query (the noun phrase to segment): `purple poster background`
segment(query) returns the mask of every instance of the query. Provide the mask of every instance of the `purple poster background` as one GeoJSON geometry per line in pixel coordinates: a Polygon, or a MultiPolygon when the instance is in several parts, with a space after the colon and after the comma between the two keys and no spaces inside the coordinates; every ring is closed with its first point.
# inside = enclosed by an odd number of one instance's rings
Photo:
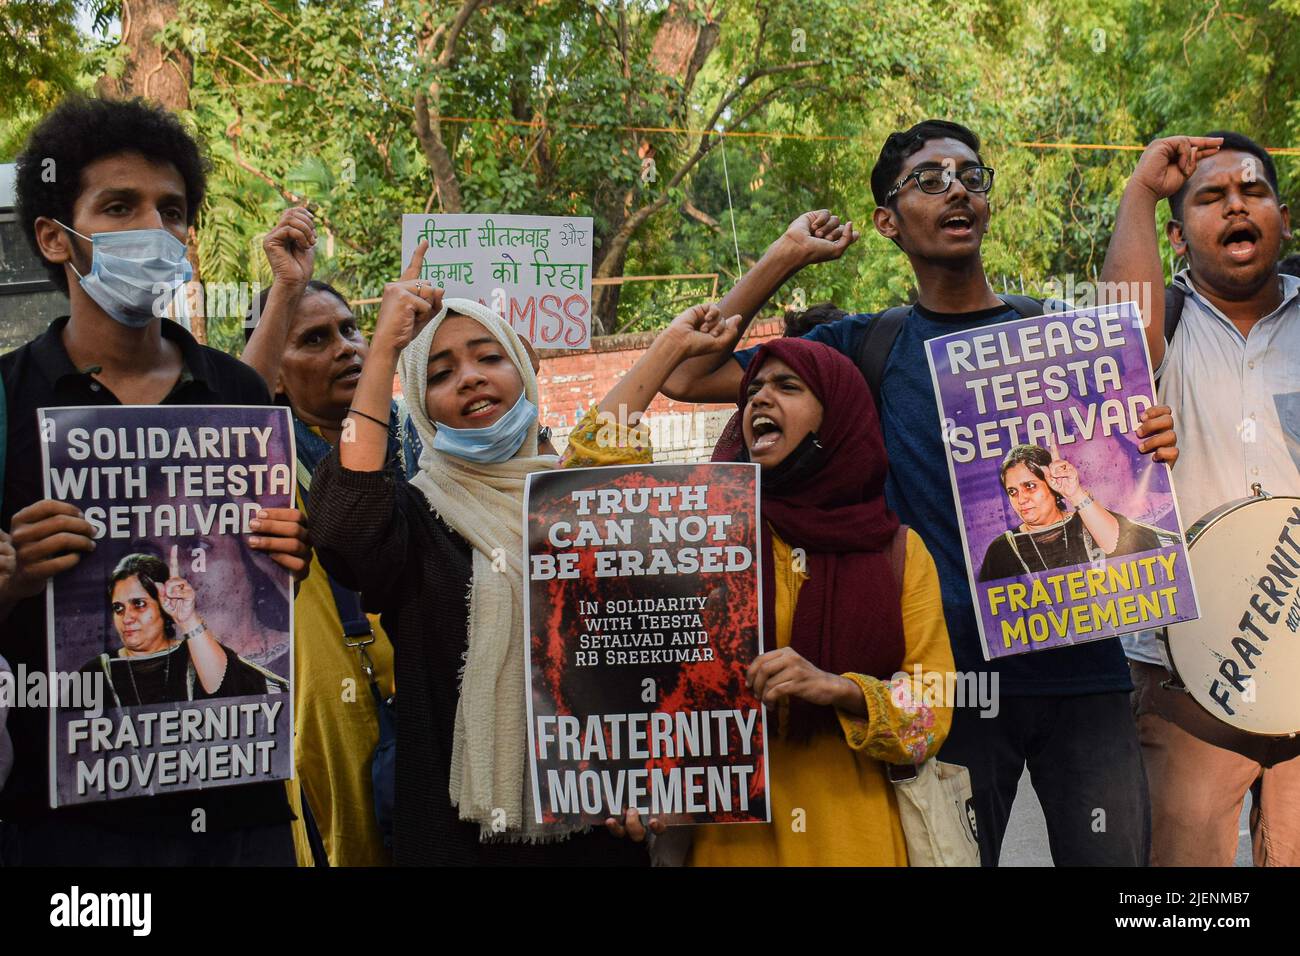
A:
{"type": "MultiPolygon", "coordinates": [[[[290,778],[292,771],[292,583],[290,573],[247,544],[247,522],[259,508],[292,508],[295,458],[288,410],[274,407],[112,406],[41,409],[46,496],[74,504],[98,530],[93,551],[46,586],[50,670],[62,674],[88,674],[100,684],[100,713],[63,707],[51,711],[51,806],[290,778]],[[103,681],[101,655],[117,658],[124,643],[110,601],[110,583],[117,564],[128,554],[150,554],[169,564],[175,547],[180,576],[194,589],[194,609],[213,638],[246,665],[227,664],[227,675],[213,697],[192,689],[165,702],[139,702],[140,689],[123,680],[103,681]],[[191,437],[192,446],[180,444],[181,432],[191,437]],[[264,450],[254,436],[253,428],[266,440],[264,450]]],[[[189,666],[189,648],[180,647],[175,658],[181,668],[189,666]]]]}
{"type": "MultiPolygon", "coordinates": [[[[1080,643],[1197,617],[1196,600],[1168,468],[1138,451],[1137,416],[1156,402],[1140,317],[1133,302],[1119,305],[1023,319],[931,339],[927,344],[968,568],[986,659],[1080,643]],[[1077,468],[1080,484],[1107,510],[1145,528],[1142,536],[1157,547],[1109,556],[1097,552],[1089,562],[1045,568],[1030,549],[1024,559],[1030,571],[981,582],[976,579],[992,544],[1022,524],[998,475],[1006,454],[1018,444],[1036,444],[1050,452],[1054,440],[1059,455],[1077,468]],[[1069,393],[1048,392],[1053,384],[1069,393]]],[[[1033,541],[1020,535],[1018,550],[1033,548],[1033,541]]]]}

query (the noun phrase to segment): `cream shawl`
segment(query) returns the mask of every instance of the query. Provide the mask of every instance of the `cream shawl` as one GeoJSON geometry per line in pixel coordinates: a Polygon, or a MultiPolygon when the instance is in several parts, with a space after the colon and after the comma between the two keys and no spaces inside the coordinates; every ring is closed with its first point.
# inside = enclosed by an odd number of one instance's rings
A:
{"type": "Polygon", "coordinates": [[[449,795],[462,820],[478,822],[482,839],[536,842],[563,838],[571,829],[535,824],[527,745],[525,655],[527,650],[523,618],[523,489],[527,473],[556,467],[556,456],[538,455],[535,428],[513,458],[499,464],[476,464],[432,448],[436,425],[428,416],[425,398],[429,350],[436,331],[450,313],[475,318],[496,338],[524,381],[524,394],[535,404],[538,400],[537,382],[527,352],[509,324],[483,305],[467,299],[449,298],[440,312],[402,352],[400,366],[402,391],[412,420],[423,443],[419,474],[410,482],[423,493],[433,511],[472,545],[472,580],[469,598],[469,633],[456,712],[449,795]]]}

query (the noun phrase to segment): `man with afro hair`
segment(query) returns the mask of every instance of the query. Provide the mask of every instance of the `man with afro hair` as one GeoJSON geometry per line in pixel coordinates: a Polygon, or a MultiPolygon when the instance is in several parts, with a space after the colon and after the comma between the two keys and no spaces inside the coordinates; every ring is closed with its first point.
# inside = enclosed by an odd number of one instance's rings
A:
{"type": "MultiPolygon", "coordinates": [[[[17,670],[48,671],[44,590],[47,580],[70,569],[95,546],[92,527],[74,506],[44,497],[37,408],[104,405],[268,405],[271,397],[258,374],[228,355],[199,344],[182,325],[164,317],[191,274],[184,248],[205,193],[205,164],[198,145],[175,115],[141,100],[113,101],[75,96],[64,101],[37,124],[17,162],[18,211],[24,231],[56,284],[69,296],[69,314],[56,319],[42,335],[0,359],[0,372],[8,414],[0,527],[12,536],[17,568],[0,590],[0,651],[17,670]]],[[[13,770],[0,795],[0,859],[7,865],[207,865],[294,864],[290,814],[282,782],[223,787],[220,798],[196,791],[50,809],[47,802],[49,717],[38,708],[16,708],[8,719],[15,750],[13,770]],[[202,833],[193,828],[200,809],[206,822],[202,833]]],[[[311,554],[303,521],[295,509],[270,509],[250,544],[298,576],[306,572],[311,554]]]]}

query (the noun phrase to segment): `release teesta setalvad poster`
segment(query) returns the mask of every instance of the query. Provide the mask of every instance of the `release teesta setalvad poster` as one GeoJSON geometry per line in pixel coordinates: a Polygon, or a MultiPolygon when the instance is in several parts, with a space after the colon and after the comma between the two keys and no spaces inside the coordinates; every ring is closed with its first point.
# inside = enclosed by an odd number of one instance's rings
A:
{"type": "Polygon", "coordinates": [[[725,823],[769,820],[765,714],[745,682],[746,667],[762,652],[758,466],[742,463],[701,463],[561,469],[529,475],[525,502],[530,760],[536,821],[598,824],[631,808],[669,823],[725,823]]]}
{"type": "Polygon", "coordinates": [[[1138,451],[1140,414],[1156,403],[1143,327],[1136,305],[1128,303],[1027,318],[953,333],[926,342],[975,607],[986,659],[1055,648],[1197,618],[1197,601],[1168,466],[1138,451]]]}
{"type": "Polygon", "coordinates": [[[93,529],[95,548],[47,584],[48,653],[52,672],[89,676],[99,690],[95,710],[51,708],[50,803],[57,806],[285,779],[292,775],[292,583],[290,573],[247,544],[260,509],[293,507],[295,457],[288,409],[272,407],[104,406],[40,409],[45,496],[77,506],[93,529]]]}

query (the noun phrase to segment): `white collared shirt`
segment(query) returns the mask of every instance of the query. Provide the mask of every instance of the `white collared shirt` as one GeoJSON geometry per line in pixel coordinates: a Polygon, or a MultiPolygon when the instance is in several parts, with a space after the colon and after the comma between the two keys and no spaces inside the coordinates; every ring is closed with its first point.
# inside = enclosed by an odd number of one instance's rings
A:
{"type": "MultiPolygon", "coordinates": [[[[1196,290],[1186,269],[1173,280],[1186,294],[1179,325],[1157,371],[1159,403],[1171,406],[1180,455],[1171,475],[1184,529],[1224,503],[1249,496],[1254,483],[1273,495],[1300,495],[1300,278],[1282,274],[1283,298],[1278,308],[1258,321],[1246,336],[1215,306],[1196,290]]],[[[1152,632],[1139,632],[1121,637],[1129,658],[1158,664],[1162,662],[1152,632]]]]}

